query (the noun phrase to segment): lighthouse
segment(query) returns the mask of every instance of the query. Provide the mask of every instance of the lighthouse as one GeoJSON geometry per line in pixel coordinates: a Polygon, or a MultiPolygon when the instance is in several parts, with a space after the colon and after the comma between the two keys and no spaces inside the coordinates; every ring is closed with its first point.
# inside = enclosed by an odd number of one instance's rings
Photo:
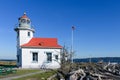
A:
{"type": "Polygon", "coordinates": [[[18,23],[19,21],[18,27],[15,28],[15,30],[17,33],[17,45],[19,46],[28,42],[29,40],[33,38],[33,33],[34,35],[35,30],[32,28],[30,19],[27,17],[26,13],[24,13],[22,17],[18,18],[18,23]]]}
{"type": "Polygon", "coordinates": [[[33,37],[33,35],[35,31],[33,28],[32,28],[30,19],[27,17],[26,13],[24,13],[23,16],[22,15],[19,19],[18,17],[18,25],[14,30],[16,31],[17,35],[17,66],[21,66],[21,58],[22,60],[21,53],[21,47],[20,46],[24,44],[29,42],[33,37]]]}
{"type": "Polygon", "coordinates": [[[32,27],[31,25],[31,21],[27,16],[25,12],[19,19],[18,17],[18,22],[19,22],[18,26],[15,28],[13,29],[16,31],[17,35],[17,62],[17,66],[20,68],[46,68],[53,69],[60,68],[60,63],[61,63],[60,59],[61,59],[60,55],[62,47],[62,46],[59,45],[58,42],[57,38],[44,38],[38,37],[36,38],[33,36],[35,31],[32,27]]]}

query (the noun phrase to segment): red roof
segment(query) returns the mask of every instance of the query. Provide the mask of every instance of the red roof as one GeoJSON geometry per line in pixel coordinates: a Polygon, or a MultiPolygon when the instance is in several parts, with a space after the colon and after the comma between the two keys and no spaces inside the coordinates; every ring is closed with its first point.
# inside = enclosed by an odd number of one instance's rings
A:
{"type": "Polygon", "coordinates": [[[26,13],[24,13],[24,15],[20,18],[28,18],[29,19],[26,15],[26,13]]]}
{"type": "Polygon", "coordinates": [[[33,38],[27,43],[20,46],[23,47],[31,47],[44,48],[62,48],[62,46],[58,45],[57,40],[57,38],[33,38]]]}

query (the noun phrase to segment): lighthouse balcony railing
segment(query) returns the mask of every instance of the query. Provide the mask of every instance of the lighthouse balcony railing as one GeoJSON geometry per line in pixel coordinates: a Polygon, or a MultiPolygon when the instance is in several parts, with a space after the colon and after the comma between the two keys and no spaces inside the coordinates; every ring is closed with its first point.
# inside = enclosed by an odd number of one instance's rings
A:
{"type": "MultiPolygon", "coordinates": [[[[14,27],[14,29],[21,28],[20,25],[21,24],[16,24],[14,27]]],[[[34,26],[33,25],[28,28],[33,29],[34,29],[34,26]]]]}
{"type": "MultiPolygon", "coordinates": [[[[20,27],[21,24],[15,24],[14,28],[16,28],[20,27]]],[[[30,28],[34,28],[34,26],[32,25],[30,25],[30,28]]]]}

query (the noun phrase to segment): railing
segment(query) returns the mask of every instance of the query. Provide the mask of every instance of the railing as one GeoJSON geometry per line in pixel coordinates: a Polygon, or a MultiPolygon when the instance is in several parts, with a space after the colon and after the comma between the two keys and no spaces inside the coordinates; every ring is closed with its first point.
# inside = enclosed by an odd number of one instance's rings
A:
{"type": "MultiPolygon", "coordinates": [[[[20,24],[16,23],[18,24],[15,24],[14,29],[19,28],[20,28],[20,24]]],[[[32,25],[28,28],[33,29],[34,29],[34,26],[32,25]]]]}

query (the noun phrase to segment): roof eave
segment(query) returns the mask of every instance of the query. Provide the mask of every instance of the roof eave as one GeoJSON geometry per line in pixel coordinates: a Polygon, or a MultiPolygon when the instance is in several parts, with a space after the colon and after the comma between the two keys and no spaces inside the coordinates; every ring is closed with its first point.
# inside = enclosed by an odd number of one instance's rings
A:
{"type": "Polygon", "coordinates": [[[47,49],[62,49],[62,47],[46,47],[34,46],[21,46],[21,48],[34,48],[47,49]]]}

